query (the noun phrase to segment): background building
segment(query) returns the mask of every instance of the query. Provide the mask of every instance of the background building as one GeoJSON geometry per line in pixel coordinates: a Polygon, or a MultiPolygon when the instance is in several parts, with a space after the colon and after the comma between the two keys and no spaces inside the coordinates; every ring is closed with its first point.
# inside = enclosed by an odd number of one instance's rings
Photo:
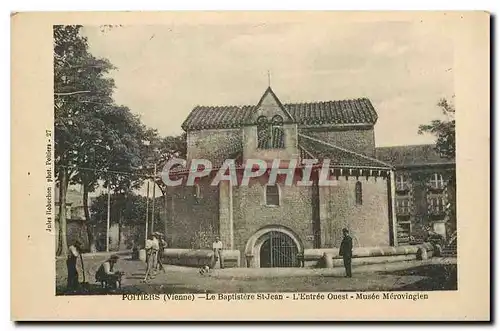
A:
{"type": "Polygon", "coordinates": [[[392,164],[396,167],[396,211],[398,227],[398,243],[404,243],[421,240],[428,228],[448,239],[456,232],[456,173],[455,160],[441,157],[436,151],[434,145],[412,145],[409,146],[380,147],[376,149],[377,158],[392,164]]]}

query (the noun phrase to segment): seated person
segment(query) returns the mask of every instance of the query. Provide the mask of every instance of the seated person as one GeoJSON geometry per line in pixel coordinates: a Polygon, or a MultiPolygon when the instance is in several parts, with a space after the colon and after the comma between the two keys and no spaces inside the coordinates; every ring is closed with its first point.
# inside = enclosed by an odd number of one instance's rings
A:
{"type": "Polygon", "coordinates": [[[117,255],[112,255],[108,260],[101,264],[101,265],[97,271],[95,276],[97,282],[100,282],[102,287],[108,287],[114,289],[121,287],[121,280],[123,273],[119,271],[115,271],[113,270],[116,263],[119,258],[117,255]]]}

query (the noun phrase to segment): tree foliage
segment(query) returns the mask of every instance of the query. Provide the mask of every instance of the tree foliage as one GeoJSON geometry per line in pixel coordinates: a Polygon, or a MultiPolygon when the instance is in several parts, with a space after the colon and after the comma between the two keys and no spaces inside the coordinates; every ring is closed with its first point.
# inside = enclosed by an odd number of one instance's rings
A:
{"type": "MultiPolygon", "coordinates": [[[[60,241],[59,254],[65,254],[67,247],[65,229],[65,198],[68,185],[77,184],[82,185],[85,217],[88,222],[92,219],[88,205],[89,193],[94,191],[100,184],[110,188],[115,194],[115,203],[113,219],[121,224],[137,214],[135,209],[128,208],[128,202],[139,201],[132,192],[152,177],[155,163],[159,173],[164,162],[172,157],[186,157],[186,140],[184,135],[176,137],[160,137],[157,131],[146,127],[138,116],[125,106],[115,104],[112,96],[115,88],[115,82],[108,76],[116,68],[106,59],[95,58],[89,51],[88,40],[80,33],[82,26],[77,25],[67,26],[54,26],[54,109],[55,143],[55,171],[60,194],[60,241]]],[[[102,26],[103,32],[116,26],[102,26]]],[[[154,180],[163,190],[161,180],[154,180]]],[[[93,241],[89,230],[89,243],[93,241]]]]}
{"type": "MultiPolygon", "coordinates": [[[[141,166],[142,142],[146,129],[137,115],[132,114],[127,107],[115,105],[112,96],[116,84],[108,75],[114,68],[108,60],[96,58],[89,52],[87,39],[80,34],[81,26],[54,26],[54,100],[55,152],[56,174],[60,188],[61,207],[65,204],[65,194],[68,184],[80,184],[83,188],[84,208],[87,222],[90,218],[87,204],[89,192],[94,191],[102,179],[116,192],[126,192],[141,185],[143,178],[135,173],[141,166]],[[116,170],[110,174],[109,169],[116,170]]],[[[61,232],[61,255],[66,249],[65,234],[61,232]]],[[[61,208],[61,221],[65,222],[64,212],[61,208]]],[[[65,224],[60,224],[61,231],[65,231],[65,224]]]]}
{"type": "Polygon", "coordinates": [[[430,124],[420,125],[418,132],[419,134],[430,133],[436,137],[436,148],[437,152],[444,157],[449,158],[455,158],[455,109],[454,105],[449,102],[445,99],[441,99],[437,105],[442,111],[446,118],[446,120],[433,120],[430,124]]]}
{"type": "Polygon", "coordinates": [[[104,76],[114,68],[108,60],[94,58],[88,51],[87,39],[83,37],[79,33],[81,26],[54,26],[54,108],[56,171],[56,176],[63,166],[67,167],[70,178],[75,170],[70,168],[77,163],[88,163],[88,157],[84,152],[89,150],[92,145],[100,143],[100,138],[96,131],[104,125],[95,115],[104,106],[112,104],[111,94],[114,88],[114,81],[104,76]]]}
{"type": "MultiPolygon", "coordinates": [[[[126,199],[122,199],[119,194],[111,194],[110,201],[111,201],[110,210],[110,223],[114,224],[118,223],[120,211],[124,215],[122,219],[124,224],[130,225],[141,224],[145,223],[147,204],[147,198],[133,193],[128,194],[126,199]]],[[[91,212],[92,220],[98,224],[107,222],[107,210],[108,198],[107,194],[103,194],[96,197],[91,206],[91,212]]],[[[160,208],[155,210],[155,225],[160,224],[160,208]]],[[[148,211],[149,215],[148,219],[151,221],[152,213],[151,208],[152,200],[150,197],[148,211]]],[[[160,205],[158,200],[155,205],[160,205]]]]}

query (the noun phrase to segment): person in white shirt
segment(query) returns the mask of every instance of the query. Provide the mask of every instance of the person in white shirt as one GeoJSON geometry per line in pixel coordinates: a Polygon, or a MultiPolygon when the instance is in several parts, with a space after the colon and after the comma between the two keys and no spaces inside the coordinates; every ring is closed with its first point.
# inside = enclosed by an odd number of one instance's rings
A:
{"type": "Polygon", "coordinates": [[[100,282],[103,287],[110,287],[116,289],[118,282],[122,274],[118,271],[114,271],[114,267],[119,258],[117,255],[112,255],[108,260],[101,264],[101,265],[97,271],[95,277],[97,282],[100,282]]]}
{"type": "Polygon", "coordinates": [[[149,277],[150,278],[154,278],[155,271],[157,259],[157,255],[159,250],[159,242],[157,237],[158,237],[156,233],[153,233],[146,242],[145,248],[146,252],[146,258],[147,268],[145,276],[144,281],[147,281],[149,277]]]}
{"type": "Polygon", "coordinates": [[[215,260],[215,265],[219,260],[220,268],[223,269],[222,252],[223,248],[223,244],[219,237],[217,235],[213,244],[213,248],[215,260]]]}

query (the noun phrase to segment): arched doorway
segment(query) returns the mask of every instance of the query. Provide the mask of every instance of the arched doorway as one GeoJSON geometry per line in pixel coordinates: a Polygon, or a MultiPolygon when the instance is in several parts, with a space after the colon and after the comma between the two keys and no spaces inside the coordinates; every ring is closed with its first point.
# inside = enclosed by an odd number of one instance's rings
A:
{"type": "Polygon", "coordinates": [[[298,236],[290,229],[282,226],[267,226],[254,233],[249,239],[246,246],[245,253],[248,267],[256,268],[263,267],[299,267],[298,254],[303,252],[303,248],[302,243],[298,236]]]}
{"type": "Polygon", "coordinates": [[[297,258],[298,252],[298,248],[297,246],[291,237],[284,233],[275,231],[272,231],[267,233],[267,237],[260,247],[260,268],[287,267],[298,267],[298,262],[297,258]]]}

